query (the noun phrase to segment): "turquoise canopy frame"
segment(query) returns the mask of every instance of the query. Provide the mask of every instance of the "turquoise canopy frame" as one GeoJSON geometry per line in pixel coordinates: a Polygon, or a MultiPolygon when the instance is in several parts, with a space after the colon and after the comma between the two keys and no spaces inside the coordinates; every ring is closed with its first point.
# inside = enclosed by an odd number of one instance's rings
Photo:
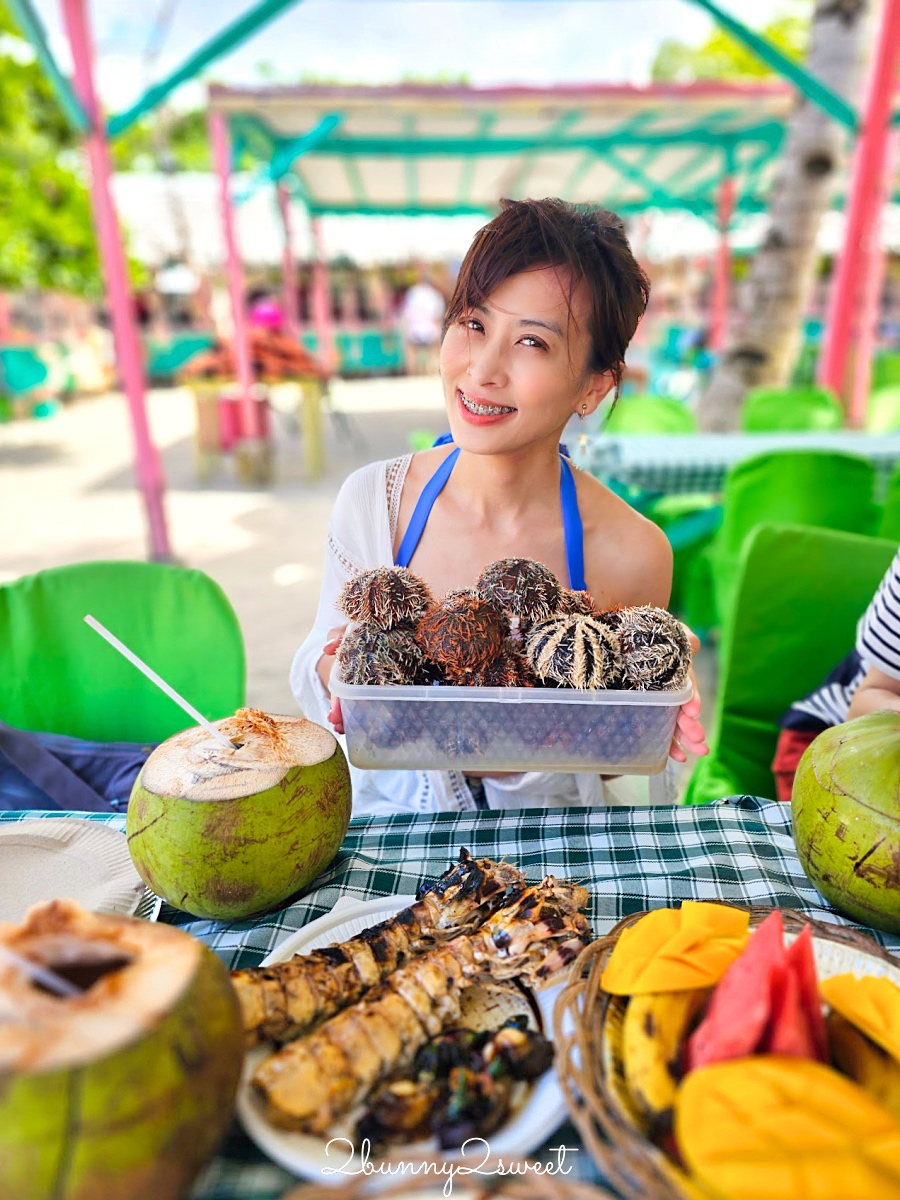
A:
{"type": "MultiPolygon", "coordinates": [[[[506,164],[493,197],[539,192],[542,164],[549,154],[566,175],[550,190],[577,198],[582,190],[627,214],[647,207],[680,208],[722,221],[724,213],[758,211],[764,207],[766,176],[784,138],[784,111],[753,115],[754,121],[730,121],[730,114],[706,113],[702,122],[670,122],[670,113],[641,111],[623,115],[614,126],[588,128],[582,112],[571,106],[522,133],[502,130],[500,113],[482,105],[464,131],[426,130],[417,111],[401,112],[400,133],[356,129],[345,100],[295,128],[278,127],[255,111],[239,111],[222,90],[211,118],[226,226],[230,230],[229,160],[237,148],[258,162],[251,188],[269,180],[276,184],[285,213],[288,185],[305,201],[315,224],[321,212],[467,213],[489,211],[479,174],[486,162],[506,164]],[[459,160],[454,198],[436,200],[418,164],[455,158],[459,160]],[[394,158],[401,164],[403,199],[373,193],[373,163],[394,158]],[[335,164],[347,186],[329,191],[309,177],[308,163],[335,164]],[[614,176],[599,195],[598,165],[614,176]]],[[[138,479],[144,496],[153,558],[171,557],[162,503],[163,478],[146,425],[143,384],[132,306],[127,293],[122,246],[109,189],[110,162],[106,143],[160,104],[176,89],[300,0],[259,0],[138,98],[127,110],[103,122],[95,96],[87,0],[61,0],[75,65],[74,89],[53,58],[43,26],[31,0],[6,0],[55,91],[67,119],[83,137],[92,162],[91,188],[119,355],[135,428],[138,479]]],[[[863,129],[854,166],[854,182],[882,176],[886,168],[886,128],[900,120],[889,108],[900,40],[900,0],[885,0],[875,66],[863,124],[845,100],[711,0],[687,0],[709,13],[717,23],[850,133],[863,129]]],[[[835,311],[842,314],[851,307],[858,276],[877,255],[851,245],[835,311]]],[[[854,210],[867,214],[872,205],[861,187],[853,186],[849,223],[856,229],[854,210]]],[[[252,439],[253,418],[247,379],[243,380],[246,435],[252,439]]],[[[837,378],[845,350],[840,348],[829,368],[837,378]]],[[[239,341],[243,317],[237,313],[236,330],[239,341]]]]}

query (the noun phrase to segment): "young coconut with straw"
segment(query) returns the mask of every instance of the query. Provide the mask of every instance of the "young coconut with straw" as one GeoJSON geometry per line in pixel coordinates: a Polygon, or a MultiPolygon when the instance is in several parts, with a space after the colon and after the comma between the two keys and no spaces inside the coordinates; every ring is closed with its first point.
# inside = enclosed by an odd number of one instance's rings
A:
{"type": "MultiPolygon", "coordinates": [[[[499,215],[479,232],[465,257],[447,313],[439,363],[451,441],[421,452],[370,465],[350,475],[338,497],[329,529],[321,598],[315,626],[295,656],[291,677],[293,692],[306,716],[343,730],[340,707],[328,694],[328,681],[347,622],[338,600],[350,580],[376,567],[407,566],[435,596],[474,588],[488,566],[511,556],[544,564],[564,588],[591,593],[596,608],[668,604],[673,558],[665,535],[595,478],[572,467],[559,441],[570,418],[588,418],[621,380],[626,350],[646,306],[650,285],[630,250],[621,221],[611,212],[549,200],[503,201],[499,215]]],[[[375,813],[604,803],[604,782],[585,772],[468,776],[452,771],[364,771],[353,769],[354,813],[375,813]]],[[[678,760],[707,752],[696,695],[680,709],[671,755],[678,760]]]]}

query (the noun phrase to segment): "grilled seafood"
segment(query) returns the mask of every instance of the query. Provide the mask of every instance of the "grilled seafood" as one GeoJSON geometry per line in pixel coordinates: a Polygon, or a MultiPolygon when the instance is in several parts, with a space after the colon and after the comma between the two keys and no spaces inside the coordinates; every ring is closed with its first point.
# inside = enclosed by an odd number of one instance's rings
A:
{"type": "Polygon", "coordinates": [[[486,858],[475,859],[463,848],[457,863],[432,884],[421,888],[414,904],[391,918],[359,933],[349,941],[304,954],[277,965],[232,971],[232,982],[238,995],[249,1046],[267,1040],[282,1042],[296,1038],[317,1023],[352,1004],[414,956],[450,938],[477,928],[503,901],[510,887],[523,887],[523,876],[515,867],[486,858]]]}
{"type": "Polygon", "coordinates": [[[335,1118],[360,1102],[381,1079],[412,1062],[417,1051],[433,1035],[460,1018],[462,990],[480,973],[488,972],[496,981],[518,977],[533,984],[542,982],[569,964],[590,939],[588,922],[580,910],[588,903],[587,889],[548,876],[540,885],[518,887],[476,932],[456,937],[395,971],[366,997],[325,1022],[316,1032],[287,1045],[263,1061],[253,1074],[253,1085],[265,1102],[269,1119],[280,1127],[318,1133],[326,1131],[335,1118]]]}

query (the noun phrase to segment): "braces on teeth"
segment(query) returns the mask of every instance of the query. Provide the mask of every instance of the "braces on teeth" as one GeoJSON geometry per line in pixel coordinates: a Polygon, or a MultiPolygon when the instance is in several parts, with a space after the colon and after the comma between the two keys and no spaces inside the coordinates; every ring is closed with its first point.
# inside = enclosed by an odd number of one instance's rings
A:
{"type": "Polygon", "coordinates": [[[492,406],[479,404],[472,401],[460,390],[460,394],[463,403],[467,410],[476,415],[496,415],[515,411],[514,407],[500,406],[492,406]]]}

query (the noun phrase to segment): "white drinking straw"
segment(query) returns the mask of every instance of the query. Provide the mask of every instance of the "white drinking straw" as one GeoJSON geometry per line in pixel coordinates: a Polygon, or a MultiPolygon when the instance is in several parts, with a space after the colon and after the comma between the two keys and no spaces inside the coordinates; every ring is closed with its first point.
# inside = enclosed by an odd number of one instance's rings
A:
{"type": "Polygon", "coordinates": [[[162,690],[200,725],[205,729],[224,746],[231,750],[235,749],[234,743],[221,731],[214,726],[155,672],[98,621],[92,615],[84,615],[84,621],[133,664],[138,669],[162,690]]]}
{"type": "Polygon", "coordinates": [[[19,969],[30,977],[36,983],[40,984],[48,990],[62,996],[70,997],[82,994],[80,989],[55,972],[32,961],[3,946],[0,946],[0,963],[4,962],[19,969]]]}

